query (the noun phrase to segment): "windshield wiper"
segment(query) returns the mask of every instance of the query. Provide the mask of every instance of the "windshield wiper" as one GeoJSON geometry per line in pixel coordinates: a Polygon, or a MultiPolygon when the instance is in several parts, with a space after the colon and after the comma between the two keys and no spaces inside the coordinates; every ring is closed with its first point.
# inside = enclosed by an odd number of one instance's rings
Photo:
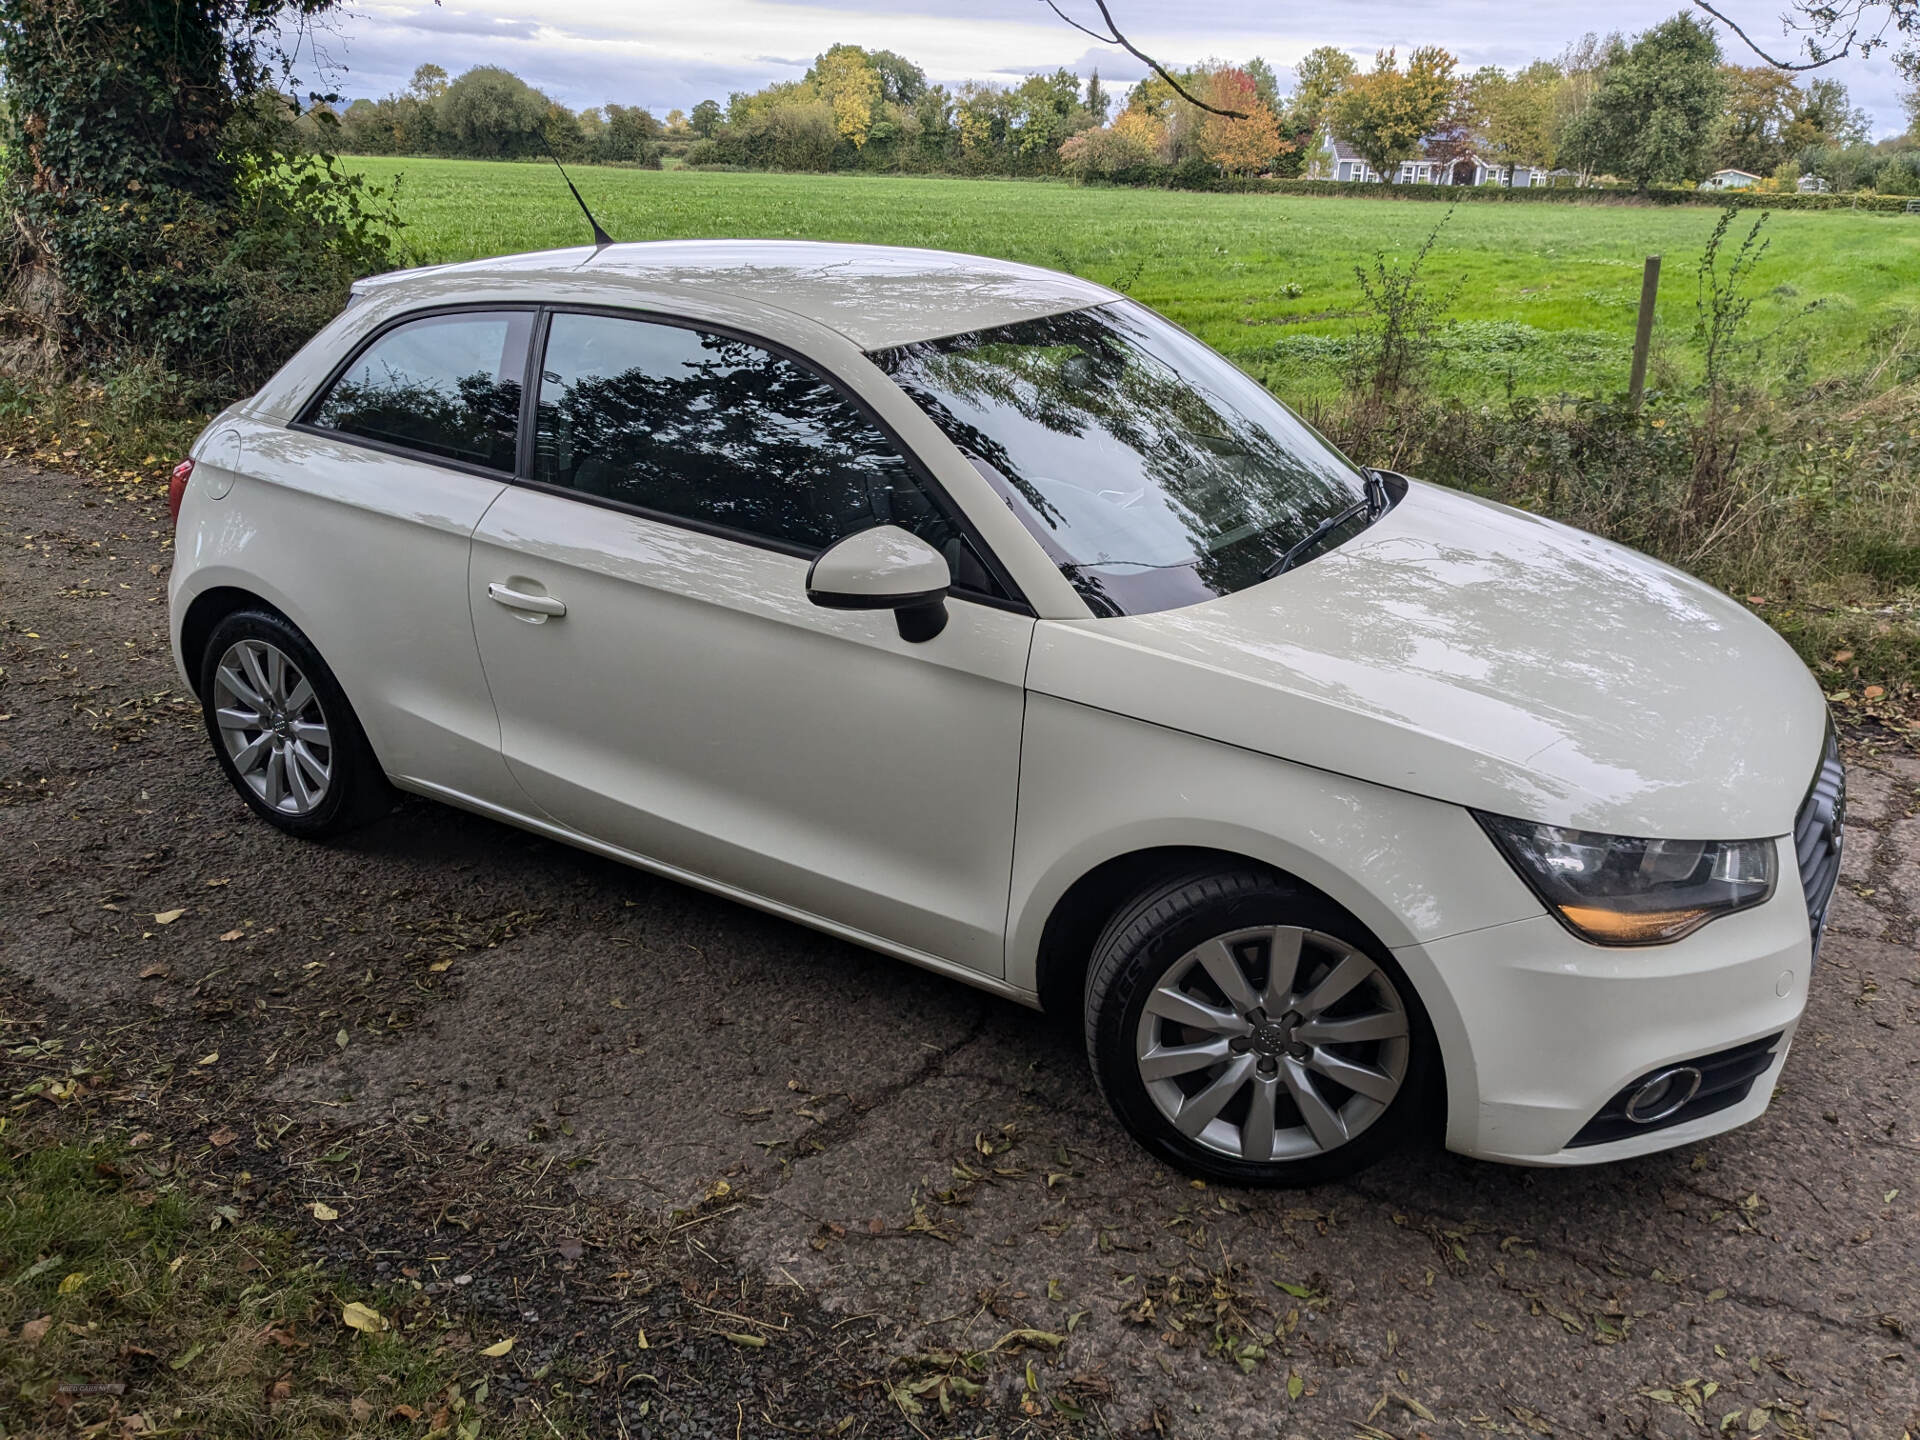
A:
{"type": "Polygon", "coordinates": [[[1334,531],[1363,515],[1370,521],[1385,513],[1391,503],[1390,495],[1378,472],[1370,469],[1365,471],[1366,496],[1334,515],[1322,520],[1305,536],[1263,570],[1260,577],[1263,582],[1275,578],[1288,570],[1305,554],[1334,531]]]}

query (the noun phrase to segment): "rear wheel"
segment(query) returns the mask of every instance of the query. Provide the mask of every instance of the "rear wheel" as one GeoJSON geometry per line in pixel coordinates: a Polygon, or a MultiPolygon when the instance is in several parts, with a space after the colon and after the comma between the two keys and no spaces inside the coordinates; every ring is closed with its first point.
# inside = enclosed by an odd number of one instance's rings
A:
{"type": "Polygon", "coordinates": [[[1369,1164],[1417,1128],[1437,1090],[1432,1034],[1416,994],[1389,954],[1344,912],[1318,894],[1269,873],[1246,871],[1192,876],[1145,894],[1112,921],[1095,948],[1086,994],[1087,1041],[1095,1075],[1118,1117],[1149,1148],[1187,1171],[1246,1184],[1303,1185],[1337,1178],[1369,1164]]]}
{"type": "Polygon", "coordinates": [[[244,610],[226,617],[214,628],[202,659],[200,694],[208,732],[223,772],[255,813],[288,833],[313,838],[342,832],[386,812],[392,796],[348,702],[328,667],[298,629],[270,610],[244,610]]]}

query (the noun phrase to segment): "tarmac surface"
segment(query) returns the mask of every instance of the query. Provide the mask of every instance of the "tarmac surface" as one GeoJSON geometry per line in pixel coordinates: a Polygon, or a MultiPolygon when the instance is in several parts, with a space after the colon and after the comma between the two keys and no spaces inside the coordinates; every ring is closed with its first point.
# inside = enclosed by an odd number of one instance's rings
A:
{"type": "MultiPolygon", "coordinates": [[[[1612,1167],[1530,1172],[1428,1151],[1385,1162],[1352,1183],[1277,1195],[1197,1185],[1141,1153],[1105,1112],[1071,1027],[772,918],[491,823],[416,801],[338,845],[291,841],[253,819],[221,779],[166,646],[167,518],[154,498],[15,467],[0,473],[0,976],[100,1044],[143,1044],[208,1122],[243,1112],[537,1160],[598,1212],[661,1235],[727,1293],[753,1297],[772,1343],[731,1360],[759,1404],[653,1409],[660,1432],[763,1434],[1150,1433],[1210,1436],[1920,1434],[1920,759],[1888,737],[1851,736],[1847,862],[1806,1020],[1769,1114],[1718,1141],[1612,1167]],[[845,1386],[797,1350],[799,1334],[842,1337],[845,1386]],[[196,1058],[217,1047],[225,1058],[193,1093],[196,1058]]],[[[546,1301],[527,1320],[578,1335],[597,1320],[546,1301]]],[[[425,1161],[387,1184],[427,1193],[436,1178],[425,1161]]],[[[520,1192],[501,1180],[485,1203],[511,1208],[520,1192]]]]}

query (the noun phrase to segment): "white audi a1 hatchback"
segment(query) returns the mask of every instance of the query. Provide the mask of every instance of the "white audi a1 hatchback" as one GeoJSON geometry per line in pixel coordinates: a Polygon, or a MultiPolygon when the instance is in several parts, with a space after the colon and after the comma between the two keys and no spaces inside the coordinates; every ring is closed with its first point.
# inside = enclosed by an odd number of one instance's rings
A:
{"type": "Polygon", "coordinates": [[[1766,1107],[1803,1008],[1840,849],[1843,776],[1820,690],[1783,642],[1725,595],[1643,556],[1534,516],[1353,463],[1225,359],[1126,296],[1060,273],[930,250],[748,241],[611,245],[382,275],[257,394],[218,417],[175,473],[171,632],[222,770],[258,815],[293,835],[322,837],[382,811],[396,786],[701,886],[1026,1003],[1081,1016],[1094,1076],[1118,1117],[1151,1151],[1192,1172],[1247,1183],[1305,1184],[1349,1171],[1431,1123],[1456,1151],[1526,1164],[1605,1161],[1693,1141],[1752,1120],[1766,1107]]]}

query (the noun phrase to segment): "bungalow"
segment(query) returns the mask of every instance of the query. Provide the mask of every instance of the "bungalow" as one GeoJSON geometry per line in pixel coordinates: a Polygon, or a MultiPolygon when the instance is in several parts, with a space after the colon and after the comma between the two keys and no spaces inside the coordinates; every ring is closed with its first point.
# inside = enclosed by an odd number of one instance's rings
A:
{"type": "MultiPolygon", "coordinates": [[[[1428,143],[1423,144],[1421,154],[1400,162],[1391,178],[1397,184],[1477,185],[1491,183],[1522,188],[1549,183],[1548,172],[1538,167],[1499,165],[1472,153],[1450,160],[1435,158],[1428,143]]],[[[1323,130],[1317,147],[1326,157],[1320,166],[1326,173],[1317,177],[1348,183],[1377,183],[1381,177],[1352,146],[1323,130]]]]}
{"type": "Polygon", "coordinates": [[[1734,190],[1751,188],[1761,183],[1763,176],[1735,168],[1723,168],[1714,172],[1697,187],[1701,190],[1734,190]]]}

